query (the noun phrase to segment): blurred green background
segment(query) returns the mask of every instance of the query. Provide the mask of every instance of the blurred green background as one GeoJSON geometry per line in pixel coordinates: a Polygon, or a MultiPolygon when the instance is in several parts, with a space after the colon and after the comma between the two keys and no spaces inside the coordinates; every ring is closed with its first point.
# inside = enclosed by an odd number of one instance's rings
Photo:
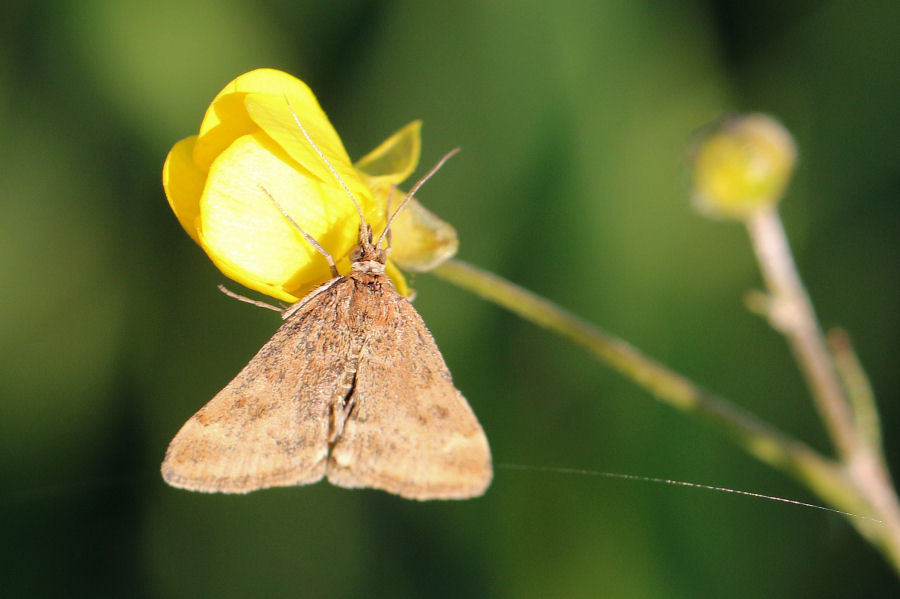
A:
{"type": "MultiPolygon", "coordinates": [[[[698,597],[882,596],[899,585],[881,558],[839,516],[767,502],[662,485],[499,468],[487,495],[474,501],[415,503],[374,491],[349,491],[322,484],[231,497],[194,494],[165,487],[157,471],[168,442],[185,420],[229,381],[280,324],[276,315],[228,299],[215,289],[223,279],[170,213],[160,183],[161,162],[174,142],[196,132],[208,102],[233,77],[259,66],[280,68],[308,81],[355,159],[409,120],[424,119],[424,166],[458,145],[464,149],[418,194],[421,201],[458,227],[461,257],[548,296],[825,452],[829,448],[783,340],[741,306],[741,295],[760,280],[742,227],[704,220],[689,209],[683,151],[694,130],[729,110],[762,110],[777,116],[797,137],[800,164],[782,211],[799,264],[824,324],[849,327],[882,405],[889,459],[900,464],[898,389],[898,220],[900,111],[900,2],[728,1],[391,2],[12,0],[0,7],[0,248],[0,365],[0,596],[257,597],[269,596],[366,597],[698,597]]],[[[686,480],[816,501],[798,485],[747,457],[704,423],[675,412],[569,344],[433,277],[419,274],[417,304],[488,435],[496,463],[582,468],[686,480]]]]}

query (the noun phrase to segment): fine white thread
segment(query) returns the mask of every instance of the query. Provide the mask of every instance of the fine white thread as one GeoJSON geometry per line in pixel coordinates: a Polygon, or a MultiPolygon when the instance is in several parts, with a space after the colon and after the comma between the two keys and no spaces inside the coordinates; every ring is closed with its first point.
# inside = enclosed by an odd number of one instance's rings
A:
{"type": "Polygon", "coordinates": [[[707,490],[750,497],[815,509],[846,516],[883,524],[882,520],[863,515],[791,499],[754,492],[698,483],[638,475],[596,471],[583,469],[545,466],[533,466],[514,464],[497,464],[496,468],[511,470],[545,472],[570,475],[591,476],[624,480],[664,484],[707,490]]]}

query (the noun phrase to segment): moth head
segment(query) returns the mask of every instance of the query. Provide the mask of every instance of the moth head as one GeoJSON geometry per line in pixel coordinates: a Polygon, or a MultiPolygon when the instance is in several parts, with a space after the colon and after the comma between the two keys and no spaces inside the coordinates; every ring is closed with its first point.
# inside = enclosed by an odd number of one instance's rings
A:
{"type": "Polygon", "coordinates": [[[349,255],[351,262],[351,269],[355,272],[383,273],[387,259],[388,248],[379,248],[377,242],[373,240],[373,235],[371,227],[364,223],[360,225],[359,242],[351,251],[349,255]]]}

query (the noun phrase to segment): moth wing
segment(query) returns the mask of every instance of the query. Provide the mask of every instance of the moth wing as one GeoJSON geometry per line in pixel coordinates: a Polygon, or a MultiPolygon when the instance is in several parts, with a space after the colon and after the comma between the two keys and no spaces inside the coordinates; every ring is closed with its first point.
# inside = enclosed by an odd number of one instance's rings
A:
{"type": "Polygon", "coordinates": [[[461,499],[482,495],[492,479],[491,455],[484,432],[464,397],[453,385],[449,371],[431,335],[421,318],[408,301],[387,287],[383,309],[372,320],[359,362],[350,414],[328,460],[327,473],[329,482],[345,487],[373,487],[411,499],[461,499]]]}
{"type": "Polygon", "coordinates": [[[349,329],[336,323],[340,283],[308,299],[305,304],[286,321],[237,376],[211,400],[185,423],[170,444],[161,468],[164,480],[173,486],[202,492],[244,493],[273,486],[301,485],[319,481],[325,473],[328,450],[328,408],[333,394],[341,392],[342,368],[348,367],[348,360],[339,350],[348,345],[349,329]]]}

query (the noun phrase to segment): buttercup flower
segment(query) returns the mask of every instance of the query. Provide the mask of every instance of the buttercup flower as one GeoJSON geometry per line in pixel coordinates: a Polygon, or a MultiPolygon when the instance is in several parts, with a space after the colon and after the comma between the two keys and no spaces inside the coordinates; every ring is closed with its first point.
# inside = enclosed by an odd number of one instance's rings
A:
{"type": "MultiPolygon", "coordinates": [[[[278,70],[261,69],[244,74],[230,83],[216,96],[203,119],[199,134],[180,141],[171,149],[163,168],[163,182],[167,198],[181,225],[225,275],[249,288],[287,302],[295,302],[313,288],[331,277],[327,262],[291,223],[291,219],[334,257],[340,272],[349,273],[348,254],[358,240],[359,216],[345,188],[302,133],[298,120],[355,198],[376,235],[386,226],[386,204],[392,188],[408,177],[417,165],[420,148],[420,122],[413,122],[401,129],[354,166],[313,93],[303,82],[278,70]]],[[[431,239],[431,248],[418,246],[403,254],[401,242],[391,256],[414,263],[427,262],[426,250],[444,259],[455,252],[456,238],[451,226],[438,220],[426,229],[421,218],[404,214],[392,228],[394,239],[431,239]]],[[[400,293],[409,294],[406,282],[391,260],[386,271],[400,293]]],[[[432,215],[413,201],[403,213],[432,215]]],[[[399,191],[393,195],[393,211],[405,195],[399,191]]]]}

